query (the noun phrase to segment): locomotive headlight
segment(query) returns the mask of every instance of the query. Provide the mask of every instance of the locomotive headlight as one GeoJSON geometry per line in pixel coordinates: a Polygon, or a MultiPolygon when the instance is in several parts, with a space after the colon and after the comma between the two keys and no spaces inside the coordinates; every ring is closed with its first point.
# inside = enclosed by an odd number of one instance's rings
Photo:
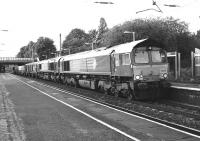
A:
{"type": "Polygon", "coordinates": [[[140,79],[140,75],[136,75],[135,77],[137,81],[138,80],[140,79]]]}
{"type": "Polygon", "coordinates": [[[163,79],[164,77],[165,79],[168,77],[167,73],[164,73],[163,75],[163,79]]]}
{"type": "Polygon", "coordinates": [[[136,75],[135,78],[137,80],[143,80],[143,75],[136,75]]]}
{"type": "Polygon", "coordinates": [[[140,80],[143,80],[143,75],[140,75],[140,80]]]}

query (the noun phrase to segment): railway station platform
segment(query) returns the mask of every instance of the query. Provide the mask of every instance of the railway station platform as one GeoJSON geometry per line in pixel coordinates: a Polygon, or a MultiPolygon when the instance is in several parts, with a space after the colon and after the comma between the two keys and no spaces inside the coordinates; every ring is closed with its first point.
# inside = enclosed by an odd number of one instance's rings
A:
{"type": "Polygon", "coordinates": [[[6,140],[13,139],[15,134],[18,140],[78,140],[76,141],[89,140],[101,141],[104,140],[123,140],[130,141],[128,140],[141,141],[145,140],[152,141],[170,140],[187,141],[199,141],[200,137],[198,135],[181,130],[156,121],[155,121],[108,106],[89,99],[78,96],[74,93],[43,84],[26,78],[5,74],[1,74],[0,78],[0,89],[2,92],[0,95],[3,98],[13,104],[2,105],[6,108],[5,112],[9,113],[13,112],[10,116],[6,117],[11,120],[3,120],[2,125],[14,125],[12,126],[4,126],[4,135],[0,131],[0,136],[4,136],[6,140]],[[10,94],[8,96],[4,95],[8,93],[10,94]],[[6,121],[12,121],[9,123],[6,121]]]}
{"type": "Polygon", "coordinates": [[[200,106],[200,84],[196,83],[185,83],[171,82],[171,87],[167,93],[167,98],[171,99],[169,100],[174,100],[180,102],[190,104],[196,106],[200,106]]]}

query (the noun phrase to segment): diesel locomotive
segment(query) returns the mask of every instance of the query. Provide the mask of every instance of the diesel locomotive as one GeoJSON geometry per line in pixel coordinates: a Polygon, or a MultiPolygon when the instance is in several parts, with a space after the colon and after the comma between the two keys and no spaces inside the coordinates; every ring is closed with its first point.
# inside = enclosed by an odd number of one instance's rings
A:
{"type": "Polygon", "coordinates": [[[92,50],[74,54],[67,55],[40,61],[36,62],[29,63],[23,66],[19,66],[18,73],[24,75],[59,82],[76,87],[83,87],[95,90],[103,91],[107,94],[113,95],[117,97],[121,95],[126,97],[129,99],[155,99],[160,97],[165,89],[169,87],[169,83],[167,82],[168,74],[168,65],[167,56],[162,44],[150,39],[143,39],[118,45],[111,47],[104,47],[92,50]]]}

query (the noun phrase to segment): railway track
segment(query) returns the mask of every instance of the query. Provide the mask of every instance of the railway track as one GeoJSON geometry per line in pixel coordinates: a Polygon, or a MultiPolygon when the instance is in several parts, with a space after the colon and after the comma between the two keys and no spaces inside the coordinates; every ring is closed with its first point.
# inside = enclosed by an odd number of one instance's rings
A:
{"type": "Polygon", "coordinates": [[[40,85],[44,85],[48,87],[51,87],[58,90],[90,100],[94,101],[113,108],[132,114],[142,117],[167,126],[170,128],[175,128],[176,130],[180,130],[185,132],[199,136],[200,136],[200,108],[179,103],[163,100],[154,102],[142,101],[128,101],[127,99],[119,97],[115,97],[110,95],[106,95],[98,92],[85,89],[78,88],[74,89],[74,87],[67,86],[67,88],[65,85],[49,81],[44,80],[34,79],[38,83],[40,83],[40,85]]]}
{"type": "Polygon", "coordinates": [[[159,107],[159,109],[162,109],[163,107],[167,110],[165,111],[174,111],[174,113],[179,114],[181,114],[185,116],[190,117],[195,119],[200,120],[200,107],[192,105],[184,104],[186,103],[181,103],[173,101],[167,100],[161,100],[156,102],[153,104],[159,107]]]}

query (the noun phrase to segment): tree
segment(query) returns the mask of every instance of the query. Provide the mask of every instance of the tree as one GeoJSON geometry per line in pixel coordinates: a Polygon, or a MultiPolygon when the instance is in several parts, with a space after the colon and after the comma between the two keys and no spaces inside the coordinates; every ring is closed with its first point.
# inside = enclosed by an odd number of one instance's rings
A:
{"type": "Polygon", "coordinates": [[[21,47],[19,52],[16,56],[16,57],[23,58],[33,58],[31,57],[35,58],[37,56],[41,60],[53,57],[55,56],[55,55],[51,53],[56,52],[56,48],[54,44],[53,45],[54,41],[53,40],[47,37],[41,37],[39,38],[38,39],[36,43],[32,41],[29,42],[28,45],[21,47]]]}
{"type": "Polygon", "coordinates": [[[200,41],[200,30],[198,30],[196,36],[200,41]]]}
{"type": "Polygon", "coordinates": [[[88,35],[89,37],[88,42],[93,43],[91,42],[95,42],[97,34],[98,34],[98,31],[95,29],[90,30],[88,31],[88,35]]]}
{"type": "Polygon", "coordinates": [[[91,49],[91,45],[87,45],[84,43],[97,43],[93,45],[96,46],[101,46],[101,41],[102,43],[103,37],[102,39],[104,33],[108,31],[107,25],[104,18],[101,18],[100,20],[100,24],[97,31],[94,29],[89,31],[87,35],[84,30],[77,28],[74,29],[68,34],[63,42],[62,48],[65,49],[70,49],[70,53],[75,53],[83,51],[89,50],[91,49]]]}
{"type": "Polygon", "coordinates": [[[73,53],[81,52],[82,51],[87,50],[87,46],[84,44],[90,40],[88,39],[90,39],[88,34],[86,34],[84,30],[76,28],[72,30],[70,30],[72,31],[68,34],[63,42],[63,44],[62,48],[65,49],[70,49],[70,52],[73,53]]]}
{"type": "Polygon", "coordinates": [[[37,41],[34,45],[34,49],[36,52],[40,60],[42,60],[54,57],[55,55],[53,54],[51,54],[56,52],[56,48],[54,44],[54,41],[51,39],[47,37],[39,37],[37,41]]]}
{"type": "Polygon", "coordinates": [[[34,42],[32,41],[30,41],[27,46],[25,54],[26,59],[27,58],[29,58],[33,57],[33,48],[34,42]]]}
{"type": "Polygon", "coordinates": [[[20,50],[16,56],[16,57],[21,58],[25,58],[24,53],[25,55],[25,50],[26,46],[24,46],[20,48],[20,50]]]}
{"type": "Polygon", "coordinates": [[[136,40],[141,39],[147,38],[151,38],[157,41],[161,42],[166,45],[168,51],[172,51],[177,50],[179,46],[180,47],[177,43],[177,36],[183,33],[187,33],[189,37],[188,26],[185,22],[183,22],[178,19],[174,19],[171,17],[167,18],[163,18],[149,19],[136,19],[132,21],[128,21],[121,25],[119,25],[115,26],[103,35],[104,40],[102,44],[105,46],[111,46],[123,43],[132,41],[132,36],[128,34],[124,34],[124,31],[128,31],[135,32],[136,34],[136,40]]]}
{"type": "Polygon", "coordinates": [[[31,58],[33,54],[33,47],[34,43],[35,42],[31,41],[27,44],[29,45],[23,46],[20,50],[20,51],[17,55],[16,57],[23,58],[31,58]]]}
{"type": "MultiPolygon", "coordinates": [[[[188,66],[189,62],[187,58],[189,57],[191,51],[194,50],[194,47],[198,47],[198,45],[196,41],[195,36],[190,33],[188,29],[188,25],[184,22],[179,20],[180,19],[175,19],[171,17],[166,17],[168,18],[160,18],[140,19],[136,19],[132,21],[128,21],[120,25],[115,26],[107,32],[103,34],[102,46],[112,46],[132,41],[132,37],[131,34],[124,34],[124,31],[128,31],[135,32],[136,34],[136,40],[147,38],[151,38],[155,40],[164,44],[166,50],[169,51],[177,51],[181,53],[181,59],[184,64],[183,66],[188,66]]],[[[199,34],[196,35],[200,35],[200,32],[199,34]]]]}
{"type": "Polygon", "coordinates": [[[98,47],[100,47],[102,44],[104,37],[103,39],[104,32],[105,34],[108,30],[107,24],[104,18],[100,18],[100,24],[98,28],[98,30],[96,36],[95,42],[98,47]]]}

